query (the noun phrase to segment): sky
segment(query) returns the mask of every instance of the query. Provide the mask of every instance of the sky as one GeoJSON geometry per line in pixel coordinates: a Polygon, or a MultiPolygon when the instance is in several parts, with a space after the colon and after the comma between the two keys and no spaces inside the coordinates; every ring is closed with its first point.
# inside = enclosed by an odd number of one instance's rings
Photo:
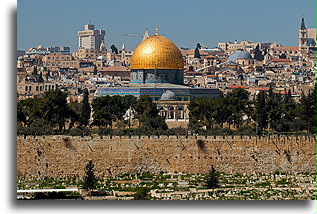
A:
{"type": "Polygon", "coordinates": [[[256,42],[275,42],[280,43],[284,46],[298,46],[298,31],[302,17],[304,16],[307,28],[316,26],[316,0],[214,0],[133,0],[32,0],[18,0],[17,9],[17,49],[25,50],[31,47],[36,47],[40,44],[45,47],[54,46],[69,46],[72,52],[76,51],[78,47],[77,31],[83,30],[85,24],[93,23],[96,29],[106,30],[105,42],[108,50],[113,43],[119,50],[124,42],[127,50],[133,50],[140,42],[142,38],[122,35],[123,34],[136,34],[143,35],[147,27],[150,35],[155,34],[155,26],[159,25],[159,33],[174,42],[178,47],[195,48],[197,42],[214,48],[218,42],[240,41],[245,40],[256,42]]]}

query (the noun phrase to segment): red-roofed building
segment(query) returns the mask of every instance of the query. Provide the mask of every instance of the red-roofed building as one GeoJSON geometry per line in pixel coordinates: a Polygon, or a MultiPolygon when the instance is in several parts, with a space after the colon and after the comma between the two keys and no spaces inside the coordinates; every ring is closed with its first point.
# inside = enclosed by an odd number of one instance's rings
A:
{"type": "Polygon", "coordinates": [[[274,58],[276,59],[272,59],[271,62],[277,64],[282,65],[294,63],[289,59],[284,59],[274,58]]]}
{"type": "Polygon", "coordinates": [[[243,85],[230,85],[232,86],[227,86],[227,89],[236,89],[237,88],[248,89],[248,87],[243,85]]]}
{"type": "Polygon", "coordinates": [[[102,75],[103,76],[107,75],[110,76],[117,76],[123,78],[129,78],[130,76],[130,69],[124,66],[112,66],[108,67],[102,67],[100,71],[100,72],[102,75]]]}

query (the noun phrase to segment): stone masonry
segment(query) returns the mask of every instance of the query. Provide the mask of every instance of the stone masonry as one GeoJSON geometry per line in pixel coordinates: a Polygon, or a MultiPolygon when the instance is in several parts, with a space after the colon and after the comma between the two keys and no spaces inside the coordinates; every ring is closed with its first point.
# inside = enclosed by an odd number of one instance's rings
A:
{"type": "Polygon", "coordinates": [[[48,177],[83,177],[85,166],[89,159],[95,164],[96,176],[103,177],[112,176],[124,173],[131,173],[150,172],[157,173],[162,172],[205,173],[209,171],[212,165],[219,171],[230,173],[245,173],[249,174],[254,172],[271,173],[276,171],[289,172],[315,172],[316,153],[314,136],[268,136],[264,137],[246,136],[158,136],[106,136],[102,137],[98,136],[81,137],[63,136],[17,136],[17,179],[43,178],[48,177]]]}

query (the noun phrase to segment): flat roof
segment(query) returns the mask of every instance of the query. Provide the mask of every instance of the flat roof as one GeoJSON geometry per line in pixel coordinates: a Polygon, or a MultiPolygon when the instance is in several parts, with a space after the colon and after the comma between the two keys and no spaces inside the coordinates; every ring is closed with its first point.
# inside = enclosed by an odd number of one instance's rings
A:
{"type": "Polygon", "coordinates": [[[78,191],[78,189],[77,188],[73,188],[71,189],[37,189],[21,190],[17,190],[17,193],[29,193],[44,192],[71,192],[78,191]]]}

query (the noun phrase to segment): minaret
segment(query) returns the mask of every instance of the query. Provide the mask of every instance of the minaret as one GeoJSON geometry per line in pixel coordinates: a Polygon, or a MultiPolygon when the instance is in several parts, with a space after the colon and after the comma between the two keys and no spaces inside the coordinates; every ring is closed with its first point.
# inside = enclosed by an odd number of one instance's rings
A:
{"type": "Polygon", "coordinates": [[[142,41],[143,41],[148,38],[149,38],[149,36],[147,28],[146,29],[146,30],[143,37],[142,41]]]}
{"type": "Polygon", "coordinates": [[[122,46],[121,57],[121,61],[124,66],[125,64],[124,59],[126,51],[125,50],[125,45],[123,42],[122,46]]]}

